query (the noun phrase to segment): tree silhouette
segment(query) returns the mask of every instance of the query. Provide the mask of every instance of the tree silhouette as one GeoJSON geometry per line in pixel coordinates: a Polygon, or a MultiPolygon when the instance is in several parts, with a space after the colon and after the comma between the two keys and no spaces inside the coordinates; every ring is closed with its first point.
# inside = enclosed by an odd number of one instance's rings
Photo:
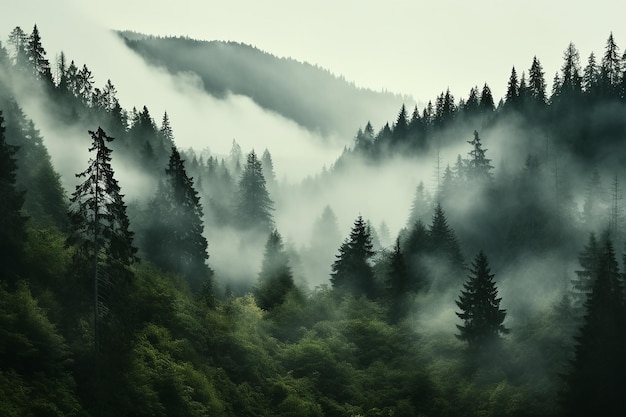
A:
{"type": "Polygon", "coordinates": [[[506,314],[506,310],[500,308],[501,298],[497,297],[497,289],[493,279],[495,275],[491,273],[487,258],[481,250],[476,257],[470,269],[470,274],[456,303],[460,311],[455,314],[463,321],[463,325],[456,325],[459,331],[458,338],[466,342],[473,349],[482,347],[510,331],[503,324],[506,314]]]}
{"type": "Polygon", "coordinates": [[[336,259],[332,266],[331,281],[334,289],[350,292],[356,295],[364,295],[370,298],[374,298],[375,292],[374,274],[372,268],[369,263],[370,258],[374,255],[371,235],[369,233],[367,225],[362,216],[358,216],[352,228],[349,239],[346,239],[339,249],[339,253],[336,257],[336,259]]]}
{"type": "Polygon", "coordinates": [[[111,166],[111,150],[106,144],[114,139],[106,135],[101,127],[95,132],[89,131],[92,141],[89,151],[95,153],[95,157],[89,160],[88,168],[76,176],[85,180],[77,186],[70,199],[70,215],[71,229],[66,244],[76,248],[75,264],[78,270],[87,273],[82,265],[89,259],[93,265],[93,273],[95,348],[99,349],[99,323],[103,315],[107,314],[116,297],[124,294],[131,282],[132,274],[128,267],[137,261],[136,250],[133,244],[134,233],[130,231],[126,208],[121,191],[111,166]]]}
{"type": "Polygon", "coordinates": [[[261,162],[257,157],[253,149],[248,155],[246,164],[239,183],[235,211],[236,221],[239,226],[245,229],[256,229],[264,231],[269,231],[273,226],[273,202],[266,187],[266,183],[261,162]]]}
{"type": "Polygon", "coordinates": [[[262,267],[254,293],[258,306],[265,310],[270,310],[284,302],[289,292],[295,288],[287,254],[284,249],[282,238],[278,231],[274,230],[270,234],[266,243],[262,267]]]}

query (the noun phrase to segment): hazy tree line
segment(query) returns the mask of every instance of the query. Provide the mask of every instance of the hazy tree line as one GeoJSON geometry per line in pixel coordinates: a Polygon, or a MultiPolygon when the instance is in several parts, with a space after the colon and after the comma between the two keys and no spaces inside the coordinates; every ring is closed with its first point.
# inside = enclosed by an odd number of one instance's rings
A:
{"type": "Polygon", "coordinates": [[[600,200],[601,175],[593,168],[603,151],[616,149],[623,137],[624,64],[611,35],[599,66],[592,55],[583,72],[573,43],[568,48],[549,97],[539,60],[534,57],[528,79],[512,70],[505,99],[496,107],[488,86],[472,89],[468,99],[457,104],[449,90],[411,118],[403,106],[393,126],[385,125],[377,135],[369,122],[330,171],[300,186],[306,191],[350,170],[357,159],[379,162],[397,152],[432,150],[438,132],[461,130],[467,153],[437,172],[437,186],[433,194],[421,184],[417,187],[407,223],[390,245],[381,245],[379,231],[357,214],[348,237],[333,248],[328,245],[340,236],[331,206],[320,215],[309,247],[296,254],[286,246],[274,220],[275,199],[289,197],[276,180],[270,151],[244,153],[234,140],[229,158],[178,150],[167,112],[158,127],[148,109],[125,111],[110,80],[102,89],[94,87],[91,72],[60,55],[55,65],[49,64],[36,25],[29,35],[17,27],[0,50],[0,188],[2,198],[0,316],[0,408],[8,415],[279,415],[283,416],[412,415],[622,415],[626,409],[622,392],[626,370],[625,251],[620,270],[616,245],[621,243],[618,177],[614,177],[612,199],[600,200]],[[573,276],[548,277],[564,285],[560,297],[541,309],[508,320],[507,301],[499,295],[500,270],[549,251],[568,257],[578,252],[579,267],[573,276]],[[101,126],[85,133],[89,155],[73,192],[68,197],[38,131],[17,104],[14,88],[25,80],[31,83],[29,93],[55,104],[50,111],[59,125],[101,126]],[[527,145],[531,150],[522,166],[495,169],[481,133],[501,121],[521,119],[554,134],[553,152],[571,153],[590,172],[588,184],[567,184],[569,165],[555,170],[549,155],[535,153],[544,143],[527,145]],[[227,227],[264,247],[263,260],[253,285],[233,292],[221,287],[210,262],[212,230],[227,227]],[[147,200],[127,203],[111,162],[119,157],[148,173],[156,184],[147,200]],[[310,258],[328,259],[329,284],[312,289],[298,283],[296,276],[310,258]],[[576,128],[598,110],[610,108],[614,111],[583,131],[576,128]],[[455,328],[421,326],[434,318],[433,310],[443,313],[455,328]],[[581,211],[573,200],[574,190],[585,193],[581,211]],[[592,137],[596,152],[584,153],[592,137]],[[461,212],[459,201],[473,202],[461,212]]]}

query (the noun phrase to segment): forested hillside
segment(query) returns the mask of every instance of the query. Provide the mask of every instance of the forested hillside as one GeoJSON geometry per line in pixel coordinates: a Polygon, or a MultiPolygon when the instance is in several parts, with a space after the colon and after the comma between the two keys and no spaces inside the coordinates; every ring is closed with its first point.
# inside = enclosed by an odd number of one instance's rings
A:
{"type": "Polygon", "coordinates": [[[229,94],[237,94],[247,96],[262,107],[294,121],[307,129],[327,135],[334,134],[350,135],[354,126],[364,118],[376,118],[395,110],[406,98],[386,92],[378,92],[358,87],[324,69],[287,58],[279,58],[252,46],[234,42],[202,41],[187,38],[142,36],[134,33],[120,32],[127,46],[152,65],[163,68],[174,74],[194,74],[198,76],[207,92],[221,98],[229,94]]]}
{"type": "MultiPolygon", "coordinates": [[[[390,123],[375,128],[364,114],[353,141],[331,166],[300,182],[277,179],[270,149],[243,150],[235,139],[228,157],[202,149],[179,149],[167,111],[156,120],[146,105],[126,110],[118,99],[113,79],[98,87],[88,66],[59,53],[52,63],[44,46],[45,36],[34,26],[30,34],[17,26],[0,46],[0,408],[6,416],[617,416],[626,415],[626,286],[626,254],[621,183],[626,135],[626,62],[611,34],[599,59],[592,54],[583,66],[574,43],[566,47],[562,66],[549,85],[539,59],[533,57],[528,72],[511,69],[505,98],[494,98],[488,85],[474,88],[458,101],[448,89],[422,109],[401,107],[390,123]],[[60,155],[81,165],[68,176],[72,163],[53,165],[60,155]],[[39,131],[34,119],[44,120],[49,137],[39,131]],[[341,213],[358,205],[345,225],[341,213]],[[391,189],[404,195],[401,199],[388,198],[391,189]],[[25,114],[25,105],[45,114],[25,114]]],[[[182,54],[196,41],[146,39],[133,46],[178,42],[182,54]]],[[[230,66],[218,59],[202,70],[212,74],[230,66]]],[[[333,126],[310,118],[311,129],[333,126]]],[[[169,58],[171,66],[185,66],[183,57],[169,58]]]]}

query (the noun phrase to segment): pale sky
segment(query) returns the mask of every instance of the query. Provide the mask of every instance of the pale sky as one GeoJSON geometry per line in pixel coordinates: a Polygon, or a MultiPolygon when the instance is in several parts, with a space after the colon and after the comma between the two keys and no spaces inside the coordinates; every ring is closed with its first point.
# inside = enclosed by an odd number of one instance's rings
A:
{"type": "Polygon", "coordinates": [[[21,0],[4,5],[0,20],[0,39],[5,43],[9,30],[18,25],[28,32],[37,22],[44,40],[44,45],[53,57],[61,48],[78,61],[81,47],[89,47],[94,28],[128,29],[156,35],[183,35],[204,40],[232,40],[254,45],[273,54],[317,64],[361,86],[411,95],[420,102],[428,101],[449,86],[456,98],[466,97],[471,87],[488,82],[497,98],[503,95],[511,68],[514,64],[518,72],[527,71],[535,54],[541,60],[549,84],[561,64],[562,52],[571,40],[579,49],[583,66],[591,50],[601,55],[611,30],[622,51],[626,45],[626,28],[622,22],[626,13],[626,2],[599,0],[582,4],[563,0],[548,1],[544,0],[508,1],[498,0],[450,1],[381,0],[316,0],[307,2],[290,0],[176,0],[118,0],[96,1],[74,0],[21,0]]]}

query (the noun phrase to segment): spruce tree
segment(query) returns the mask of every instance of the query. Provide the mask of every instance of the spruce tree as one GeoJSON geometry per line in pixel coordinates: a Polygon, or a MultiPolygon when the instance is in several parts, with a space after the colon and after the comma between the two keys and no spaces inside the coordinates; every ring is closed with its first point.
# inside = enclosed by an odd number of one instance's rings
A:
{"type": "Polygon", "coordinates": [[[481,114],[486,115],[492,114],[495,109],[494,99],[491,90],[489,86],[485,83],[482,90],[481,95],[479,107],[481,114]]]}
{"type": "Polygon", "coordinates": [[[295,288],[287,254],[284,249],[282,238],[278,231],[274,230],[270,234],[266,243],[264,256],[261,271],[259,275],[258,283],[254,291],[255,298],[259,307],[265,310],[270,310],[284,302],[289,292],[295,288]]]}
{"type": "Polygon", "coordinates": [[[52,75],[49,61],[45,58],[46,52],[43,47],[37,25],[34,25],[33,30],[29,37],[27,38],[26,53],[34,75],[48,82],[52,83],[52,75]]]}
{"type": "Polygon", "coordinates": [[[6,142],[3,112],[0,110],[0,279],[7,282],[14,283],[20,273],[23,247],[26,236],[26,219],[21,212],[24,201],[24,194],[16,189],[16,176],[17,164],[14,157],[18,147],[10,145],[6,142]]]}
{"type": "Polygon", "coordinates": [[[589,56],[587,64],[583,71],[582,84],[584,92],[589,96],[595,94],[599,84],[601,75],[596,62],[596,58],[594,53],[592,52],[589,56]]]}
{"type": "Polygon", "coordinates": [[[466,142],[472,146],[472,150],[468,153],[469,157],[466,163],[467,178],[475,181],[483,181],[492,179],[491,171],[493,167],[490,163],[490,159],[486,158],[485,154],[488,149],[483,149],[478,132],[474,130],[474,138],[470,141],[466,142]]]}
{"type": "Polygon", "coordinates": [[[601,243],[597,259],[597,269],[592,279],[592,287],[585,303],[586,312],[581,330],[576,339],[577,344],[570,371],[566,378],[567,388],[562,399],[566,416],[587,416],[591,415],[622,416],[626,411],[626,398],[624,394],[624,375],[626,375],[626,359],[624,355],[626,348],[626,318],[624,308],[624,292],[612,243],[607,234],[601,243]]]}
{"type": "Polygon", "coordinates": [[[598,243],[594,233],[590,233],[587,244],[584,249],[579,255],[579,261],[581,269],[575,271],[576,278],[572,279],[573,295],[572,303],[575,310],[582,314],[584,305],[593,287],[593,281],[598,272],[600,255],[598,243]]]}
{"type": "Polygon", "coordinates": [[[529,72],[528,88],[532,102],[537,105],[541,105],[545,104],[546,100],[546,84],[543,70],[540,62],[535,55],[529,72]]]}
{"type": "Polygon", "coordinates": [[[519,94],[519,84],[515,67],[513,67],[508,81],[505,102],[508,105],[513,107],[517,105],[519,94]]]}
{"type": "Polygon", "coordinates": [[[333,288],[340,291],[352,293],[356,295],[364,295],[372,300],[376,295],[373,269],[369,263],[370,258],[374,255],[372,238],[368,231],[367,224],[361,216],[357,217],[351,230],[349,239],[346,239],[339,249],[339,253],[336,257],[336,259],[332,266],[331,281],[333,288]]]}
{"type": "Polygon", "coordinates": [[[188,177],[183,160],[175,145],[171,150],[168,166],[165,171],[166,177],[159,185],[156,196],[150,205],[152,221],[146,236],[147,259],[164,270],[179,274],[185,278],[193,291],[199,291],[203,285],[211,285],[212,270],[205,264],[209,256],[207,252],[208,244],[203,234],[204,230],[202,206],[197,192],[194,187],[193,178],[188,177]]]}
{"type": "Polygon", "coordinates": [[[411,288],[410,282],[409,269],[406,262],[404,254],[401,249],[400,244],[400,240],[398,237],[391,256],[389,274],[387,280],[387,286],[389,297],[390,307],[389,314],[391,323],[396,323],[406,315],[408,308],[408,293],[411,288]]]}
{"type": "Polygon", "coordinates": [[[87,275],[92,276],[94,311],[95,347],[99,349],[99,337],[100,321],[127,292],[133,275],[128,267],[138,260],[133,242],[134,234],[130,229],[123,196],[111,166],[111,149],[106,145],[114,139],[108,135],[100,128],[95,132],[89,131],[92,141],[89,151],[95,153],[94,158],[90,159],[86,170],[76,175],[85,180],[77,186],[70,199],[70,231],[66,244],[75,248],[74,267],[86,282],[87,275]],[[90,263],[93,267],[92,271],[84,267],[90,263]]]}
{"type": "Polygon", "coordinates": [[[619,49],[614,40],[612,32],[611,32],[606,45],[605,52],[601,61],[600,78],[604,95],[610,97],[618,96],[619,92],[618,88],[621,82],[622,68],[622,63],[620,58],[619,49]]]}
{"type": "Polygon", "coordinates": [[[236,224],[245,229],[255,229],[263,231],[270,231],[274,225],[272,216],[273,206],[273,202],[266,187],[266,183],[261,162],[257,157],[253,149],[248,155],[246,164],[239,183],[235,210],[236,224]]]}
{"type": "Polygon", "coordinates": [[[408,132],[408,127],[409,123],[408,121],[408,117],[405,105],[403,104],[399,112],[395,123],[393,127],[393,133],[392,135],[393,143],[396,144],[403,142],[407,138],[408,132]]]}
{"type": "Polygon", "coordinates": [[[478,349],[486,346],[510,331],[503,325],[506,315],[506,310],[500,308],[501,298],[497,297],[498,290],[493,279],[495,275],[491,273],[486,256],[481,250],[476,257],[470,269],[470,274],[456,303],[460,311],[455,314],[463,321],[463,325],[456,325],[459,331],[458,338],[468,343],[470,349],[478,349]]]}

